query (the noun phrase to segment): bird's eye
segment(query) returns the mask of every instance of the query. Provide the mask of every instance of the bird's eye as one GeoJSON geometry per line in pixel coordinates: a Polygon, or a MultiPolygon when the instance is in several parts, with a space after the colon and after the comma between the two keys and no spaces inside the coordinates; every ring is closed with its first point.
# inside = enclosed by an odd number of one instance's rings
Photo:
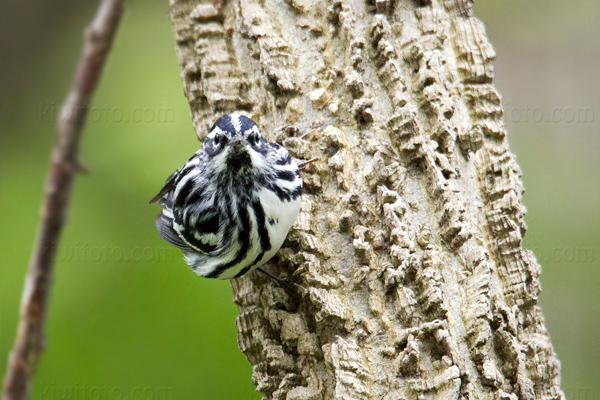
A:
{"type": "Polygon", "coordinates": [[[221,144],[225,145],[227,141],[227,137],[223,135],[216,135],[214,139],[213,140],[215,145],[218,146],[221,144]]]}
{"type": "Polygon", "coordinates": [[[253,146],[255,146],[259,141],[259,136],[255,133],[251,133],[248,137],[248,142],[253,146]]]}

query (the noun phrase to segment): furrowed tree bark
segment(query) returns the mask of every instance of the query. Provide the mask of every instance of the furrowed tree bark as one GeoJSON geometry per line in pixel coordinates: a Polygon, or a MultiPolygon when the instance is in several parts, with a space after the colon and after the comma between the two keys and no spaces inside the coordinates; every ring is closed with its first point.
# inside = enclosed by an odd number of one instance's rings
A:
{"type": "Polygon", "coordinates": [[[201,140],[219,115],[239,110],[251,116],[270,139],[283,143],[297,159],[318,158],[302,172],[305,185],[302,212],[270,271],[297,283],[295,296],[256,272],[232,281],[234,299],[241,312],[237,320],[240,347],[253,366],[253,382],[266,399],[308,400],[313,399],[564,399],[560,385],[560,365],[552,348],[538,303],[540,267],[531,251],[521,249],[525,227],[520,170],[508,147],[500,97],[493,85],[493,51],[480,21],[473,16],[471,1],[370,0],[360,1],[261,0],[201,1],[171,0],[171,15],[185,93],[190,104],[194,126],[201,140]]]}

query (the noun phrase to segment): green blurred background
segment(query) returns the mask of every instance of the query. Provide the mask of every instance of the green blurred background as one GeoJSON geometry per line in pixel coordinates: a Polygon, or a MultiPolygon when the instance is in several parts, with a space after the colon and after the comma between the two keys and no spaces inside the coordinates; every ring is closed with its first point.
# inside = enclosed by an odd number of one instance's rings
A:
{"type": "MultiPolygon", "coordinates": [[[[74,188],[68,223],[61,241],[47,327],[48,347],[38,368],[32,399],[142,398],[151,399],[260,399],[251,382],[251,367],[237,348],[235,318],[237,314],[228,282],[201,280],[184,267],[180,254],[160,240],[152,225],[158,207],[146,205],[166,177],[198,148],[182,89],[165,1],[130,2],[94,101],[81,146],[82,159],[92,172],[78,177],[74,188]]],[[[497,52],[496,83],[503,96],[510,141],[523,172],[529,230],[524,243],[535,252],[543,267],[541,303],[556,352],[562,362],[563,387],[569,399],[600,399],[600,183],[599,95],[600,91],[600,4],[594,0],[563,2],[559,0],[505,1],[480,0],[475,7],[497,52]]],[[[0,16],[1,73],[0,104],[0,204],[3,211],[0,235],[0,373],[4,374],[5,362],[13,342],[23,281],[38,227],[41,200],[55,124],[81,48],[81,31],[95,13],[96,2],[13,0],[4,2],[0,16]]]]}

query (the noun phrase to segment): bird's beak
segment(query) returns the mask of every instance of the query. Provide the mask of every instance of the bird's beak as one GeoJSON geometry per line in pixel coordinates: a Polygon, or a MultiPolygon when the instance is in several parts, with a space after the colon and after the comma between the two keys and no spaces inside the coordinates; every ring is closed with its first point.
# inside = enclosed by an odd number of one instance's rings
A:
{"type": "Polygon", "coordinates": [[[244,149],[246,145],[246,140],[242,138],[237,138],[239,139],[234,139],[231,143],[232,148],[232,152],[236,154],[240,154],[244,149]]]}

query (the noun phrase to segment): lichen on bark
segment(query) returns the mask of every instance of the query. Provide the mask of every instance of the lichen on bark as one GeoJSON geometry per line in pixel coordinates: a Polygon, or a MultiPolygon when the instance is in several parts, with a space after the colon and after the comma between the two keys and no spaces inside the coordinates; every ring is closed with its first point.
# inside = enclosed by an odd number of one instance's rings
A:
{"type": "Polygon", "coordinates": [[[520,170],[508,148],[500,97],[493,86],[492,51],[482,23],[473,16],[471,2],[463,0],[368,0],[364,1],[258,0],[219,1],[171,0],[171,14],[185,94],[190,104],[194,126],[201,140],[218,114],[239,111],[251,116],[270,139],[282,143],[297,159],[318,159],[303,170],[304,190],[302,212],[275,260],[266,268],[294,282],[294,295],[257,272],[231,281],[238,309],[239,346],[253,366],[253,382],[266,399],[401,399],[410,398],[561,399],[559,363],[553,351],[538,303],[540,267],[531,251],[521,249],[525,227],[520,170]]]}

